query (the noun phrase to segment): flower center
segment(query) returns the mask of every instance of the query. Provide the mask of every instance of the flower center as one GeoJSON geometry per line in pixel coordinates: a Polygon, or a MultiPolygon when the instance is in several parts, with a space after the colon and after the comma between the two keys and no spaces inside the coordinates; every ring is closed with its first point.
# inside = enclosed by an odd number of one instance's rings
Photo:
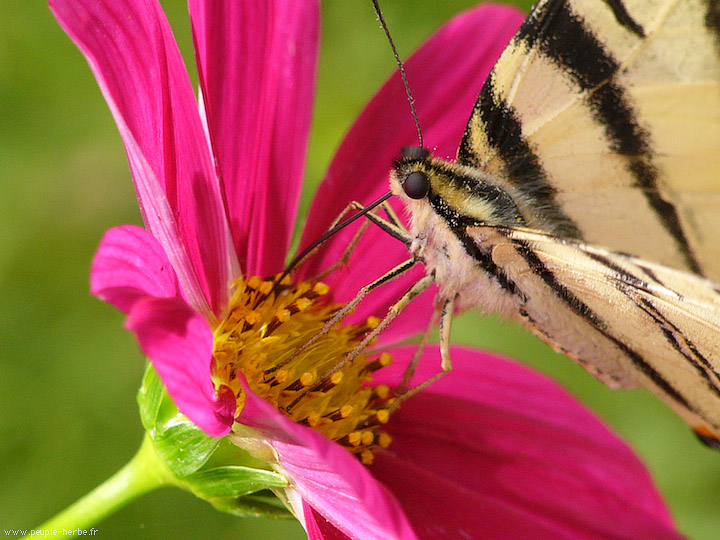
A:
{"type": "Polygon", "coordinates": [[[245,396],[237,374],[240,370],[251,389],[295,421],[311,427],[358,455],[365,464],[372,463],[374,446],[387,447],[391,437],[380,429],[389,419],[389,410],[393,400],[389,388],[383,385],[371,386],[373,372],[389,364],[392,358],[386,353],[367,355],[363,352],[342,365],[343,358],[360,343],[365,334],[377,326],[379,319],[371,317],[362,325],[335,323],[326,334],[316,337],[325,325],[343,306],[326,301],[328,286],[321,282],[302,282],[292,285],[287,278],[276,287],[274,281],[253,277],[246,281],[242,279],[236,280],[227,315],[214,330],[215,384],[230,387],[237,398],[238,411],[243,407],[245,396]]]}

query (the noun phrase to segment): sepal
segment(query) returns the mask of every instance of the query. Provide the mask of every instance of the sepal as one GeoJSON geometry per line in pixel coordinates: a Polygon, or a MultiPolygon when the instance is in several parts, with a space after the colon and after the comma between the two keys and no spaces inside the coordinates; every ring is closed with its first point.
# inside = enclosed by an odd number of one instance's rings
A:
{"type": "Polygon", "coordinates": [[[289,482],[284,476],[271,470],[268,463],[253,457],[224,438],[210,437],[179,412],[152,366],[148,363],[137,398],[142,422],[147,432],[159,461],[165,465],[174,478],[174,484],[207,501],[219,510],[239,516],[257,516],[278,517],[291,515],[282,502],[268,490],[286,488],[289,482]]]}
{"type": "Polygon", "coordinates": [[[223,512],[235,515],[239,517],[260,517],[283,518],[292,518],[293,516],[287,509],[279,499],[272,494],[257,494],[243,497],[233,498],[222,498],[208,501],[217,509],[223,512]]]}

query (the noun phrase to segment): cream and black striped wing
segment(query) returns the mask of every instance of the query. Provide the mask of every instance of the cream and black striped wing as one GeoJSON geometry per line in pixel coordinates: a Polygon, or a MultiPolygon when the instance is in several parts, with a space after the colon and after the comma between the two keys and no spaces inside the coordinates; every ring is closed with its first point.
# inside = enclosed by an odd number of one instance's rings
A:
{"type": "Polygon", "coordinates": [[[720,226],[720,44],[718,33],[720,2],[716,0],[547,0],[539,3],[503,53],[481,91],[458,153],[458,162],[486,171],[499,181],[517,202],[527,226],[556,235],[598,245],[720,280],[720,244],[714,237],[720,226]]]}
{"type": "Polygon", "coordinates": [[[611,387],[647,387],[673,408],[700,435],[711,443],[720,431],[720,298],[715,283],[690,273],[676,270],[629,256],[531,230],[497,227],[477,227],[467,229],[468,236],[481,249],[490,255],[519,300],[518,319],[557,350],[578,361],[611,387]]]}

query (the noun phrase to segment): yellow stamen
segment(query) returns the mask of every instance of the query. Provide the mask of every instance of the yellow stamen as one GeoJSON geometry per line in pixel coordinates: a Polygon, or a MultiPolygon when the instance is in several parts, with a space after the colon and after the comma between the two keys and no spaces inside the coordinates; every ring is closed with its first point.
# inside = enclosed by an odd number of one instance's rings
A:
{"type": "Polygon", "coordinates": [[[351,405],[345,404],[347,405],[343,405],[340,409],[340,413],[342,418],[346,418],[350,416],[353,412],[355,408],[351,405]]]}
{"type": "Polygon", "coordinates": [[[259,292],[260,292],[264,295],[269,295],[272,290],[274,285],[273,281],[267,280],[269,281],[263,281],[259,287],[258,288],[259,292]]]}
{"type": "Polygon", "coordinates": [[[321,282],[316,282],[313,287],[313,291],[319,295],[326,295],[329,291],[329,287],[325,284],[321,282]]]}
{"type": "Polygon", "coordinates": [[[361,444],[362,438],[362,433],[358,431],[354,431],[354,432],[349,433],[347,437],[348,443],[353,446],[358,446],[361,444]]]}
{"type": "Polygon", "coordinates": [[[303,312],[310,308],[312,304],[311,300],[307,298],[300,298],[295,302],[299,311],[303,312]]]}
{"type": "Polygon", "coordinates": [[[379,385],[374,388],[374,398],[378,400],[386,400],[390,394],[390,390],[388,386],[384,385],[379,385]]]}
{"type": "Polygon", "coordinates": [[[373,464],[374,459],[374,455],[372,451],[368,449],[361,451],[361,461],[364,465],[368,466],[373,464]]]}
{"type": "Polygon", "coordinates": [[[363,431],[361,435],[361,443],[366,446],[367,446],[373,443],[375,437],[373,432],[371,431],[363,431]]]}
{"type": "Polygon", "coordinates": [[[306,419],[302,420],[302,424],[303,423],[310,426],[311,427],[316,427],[320,421],[321,419],[320,415],[316,412],[311,412],[306,419]]]}
{"type": "Polygon", "coordinates": [[[383,448],[387,448],[390,444],[392,441],[392,437],[388,434],[384,432],[380,432],[379,436],[378,437],[378,445],[383,448]]]}
{"type": "Polygon", "coordinates": [[[292,284],[287,276],[278,284],[275,279],[264,279],[254,276],[246,280],[236,280],[226,317],[214,329],[214,380],[217,387],[229,387],[235,394],[239,411],[243,407],[245,398],[241,381],[245,381],[253,391],[292,419],[310,427],[343,445],[366,463],[371,463],[374,456],[372,448],[389,444],[390,437],[380,430],[388,420],[391,393],[388,387],[368,384],[371,373],[390,364],[391,356],[386,353],[369,357],[363,352],[344,364],[345,357],[356,348],[365,333],[379,325],[379,318],[370,317],[361,325],[339,323],[303,349],[304,344],[316,337],[328,320],[342,307],[327,300],[329,286],[320,282],[303,282],[292,284]]]}

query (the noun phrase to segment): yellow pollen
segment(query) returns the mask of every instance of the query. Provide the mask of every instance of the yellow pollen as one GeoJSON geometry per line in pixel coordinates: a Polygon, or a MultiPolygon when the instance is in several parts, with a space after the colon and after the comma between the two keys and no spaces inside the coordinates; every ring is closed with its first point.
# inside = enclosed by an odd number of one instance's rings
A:
{"type": "Polygon", "coordinates": [[[366,446],[371,445],[374,440],[374,433],[371,431],[363,431],[361,437],[361,444],[365,445],[366,446]]]}
{"type": "Polygon", "coordinates": [[[267,295],[272,291],[274,284],[274,282],[270,281],[263,281],[261,285],[257,288],[262,294],[267,295]]]}
{"type": "Polygon", "coordinates": [[[368,466],[373,464],[374,459],[374,455],[372,451],[368,449],[361,451],[361,461],[364,465],[368,466]]]}
{"type": "Polygon", "coordinates": [[[362,433],[358,431],[355,431],[348,434],[348,442],[353,446],[358,446],[361,444],[362,440],[362,433]]]}
{"type": "Polygon", "coordinates": [[[301,384],[306,387],[313,383],[315,378],[313,373],[309,372],[306,372],[301,375],[300,379],[299,379],[301,384]]]}
{"type": "Polygon", "coordinates": [[[392,356],[386,353],[382,353],[377,359],[367,364],[366,371],[370,372],[374,372],[385,367],[386,367],[392,363],[392,356]]]}
{"type": "Polygon", "coordinates": [[[357,347],[367,330],[378,327],[379,319],[371,316],[362,324],[345,324],[341,321],[321,334],[326,322],[343,307],[328,300],[329,287],[321,282],[301,282],[293,284],[287,276],[280,281],[252,276],[246,280],[240,279],[234,281],[227,314],[214,328],[213,377],[217,388],[226,387],[234,391],[239,413],[245,402],[242,380],[257,394],[293,420],[316,430],[342,445],[365,463],[373,462],[373,448],[389,444],[390,438],[379,430],[389,419],[390,402],[393,398],[387,386],[375,386],[369,383],[370,374],[390,364],[392,358],[388,353],[374,355],[371,362],[363,351],[345,363],[349,353],[357,347]]]}
{"type": "Polygon", "coordinates": [[[307,418],[307,423],[312,427],[313,427],[317,426],[320,420],[320,415],[316,412],[312,412],[307,418]]]}
{"type": "Polygon", "coordinates": [[[348,404],[344,405],[340,408],[340,414],[342,418],[346,418],[350,416],[353,412],[355,408],[351,405],[346,405],[348,404]]]}
{"type": "Polygon", "coordinates": [[[374,392],[377,399],[382,400],[386,400],[390,394],[390,389],[388,386],[384,385],[379,385],[374,388],[374,392]]]}
{"type": "Polygon", "coordinates": [[[303,312],[310,308],[312,304],[312,300],[305,298],[299,298],[296,302],[297,307],[300,312],[303,312]]]}
{"type": "Polygon", "coordinates": [[[380,432],[379,436],[378,437],[378,445],[382,448],[387,448],[390,444],[392,441],[392,437],[388,434],[384,432],[380,432]]]}
{"type": "Polygon", "coordinates": [[[317,282],[313,287],[313,291],[319,295],[326,295],[329,291],[329,287],[325,284],[321,282],[317,282]]]}
{"type": "Polygon", "coordinates": [[[343,377],[343,372],[339,371],[332,374],[329,379],[328,379],[317,387],[314,389],[320,392],[326,392],[336,386],[342,381],[343,377]]]}
{"type": "Polygon", "coordinates": [[[366,323],[370,330],[374,329],[379,325],[380,321],[381,320],[377,317],[371,316],[367,318],[366,323]]]}

